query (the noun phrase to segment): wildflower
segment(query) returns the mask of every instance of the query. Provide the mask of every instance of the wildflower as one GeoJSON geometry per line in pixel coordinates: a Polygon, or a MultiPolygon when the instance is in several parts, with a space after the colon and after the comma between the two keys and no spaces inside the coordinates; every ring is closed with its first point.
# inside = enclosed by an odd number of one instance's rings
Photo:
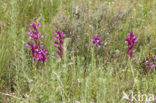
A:
{"type": "Polygon", "coordinates": [[[30,26],[32,26],[34,30],[32,31],[30,28],[28,34],[30,34],[30,39],[34,39],[35,41],[39,39],[39,38],[43,38],[43,35],[39,33],[39,31],[37,27],[41,26],[39,25],[41,24],[37,24],[37,25],[33,23],[34,24],[30,24],[30,26]]]}
{"type": "Polygon", "coordinates": [[[99,36],[94,36],[92,42],[92,44],[94,44],[98,47],[100,48],[103,41],[104,40],[101,40],[99,36]]]}
{"type": "Polygon", "coordinates": [[[154,67],[155,65],[152,61],[150,64],[151,67],[154,67]]]}
{"type": "Polygon", "coordinates": [[[133,32],[131,32],[126,38],[125,43],[128,43],[128,53],[131,59],[133,58],[133,49],[134,45],[138,40],[133,34],[133,32]]]}
{"type": "Polygon", "coordinates": [[[47,57],[49,57],[49,54],[47,50],[42,47],[44,46],[40,43],[39,38],[42,38],[43,36],[43,35],[39,33],[39,31],[37,27],[41,26],[39,25],[41,24],[37,24],[37,25],[33,23],[34,24],[30,24],[33,28],[33,30],[29,29],[28,35],[29,34],[30,35],[30,39],[34,40],[33,41],[33,43],[27,43],[26,46],[29,46],[31,49],[31,51],[33,58],[34,61],[38,61],[38,63],[45,63],[43,62],[47,61],[47,57]]]}
{"type": "Polygon", "coordinates": [[[145,60],[146,70],[148,72],[149,67],[154,67],[155,66],[154,62],[149,62],[149,58],[148,58],[145,60]]]}
{"type": "Polygon", "coordinates": [[[56,30],[55,34],[54,32],[55,35],[53,39],[55,40],[57,41],[55,41],[53,46],[56,47],[57,47],[57,54],[58,52],[57,57],[60,57],[61,58],[63,54],[63,38],[67,35],[62,32],[61,34],[60,32],[56,30]]]}
{"type": "Polygon", "coordinates": [[[156,60],[156,55],[154,59],[156,60]]]}

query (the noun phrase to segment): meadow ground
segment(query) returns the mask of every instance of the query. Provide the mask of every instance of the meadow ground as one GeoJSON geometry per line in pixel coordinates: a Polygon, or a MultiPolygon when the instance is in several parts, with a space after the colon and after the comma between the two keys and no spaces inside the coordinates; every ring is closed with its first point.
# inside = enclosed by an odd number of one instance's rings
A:
{"type": "Polygon", "coordinates": [[[0,103],[129,103],[154,103],[154,98],[156,98],[156,66],[150,67],[147,73],[146,66],[146,58],[148,58],[152,61],[156,62],[153,58],[156,54],[156,0],[0,0],[0,103]],[[40,23],[39,31],[44,35],[40,40],[49,53],[50,56],[47,61],[43,64],[38,65],[38,63],[32,60],[32,55],[29,47],[26,47],[26,43],[30,42],[28,31],[31,23],[40,23]],[[53,46],[54,42],[53,37],[56,30],[66,33],[63,46],[64,50],[62,58],[58,58],[56,47],[53,46]],[[130,59],[127,52],[128,46],[125,42],[126,37],[131,31],[138,39],[133,48],[133,60],[130,59]],[[103,41],[100,49],[91,43],[92,39],[97,34],[103,41]],[[124,94],[128,95],[130,99],[122,99],[124,94]]]}

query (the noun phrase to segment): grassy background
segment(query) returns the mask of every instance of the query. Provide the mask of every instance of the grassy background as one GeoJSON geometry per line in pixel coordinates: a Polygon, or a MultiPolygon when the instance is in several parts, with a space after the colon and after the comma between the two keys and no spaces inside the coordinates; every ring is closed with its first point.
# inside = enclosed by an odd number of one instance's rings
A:
{"type": "Polygon", "coordinates": [[[79,100],[82,103],[125,103],[128,101],[120,101],[123,95],[123,91],[127,92],[132,91],[137,94],[154,94],[156,97],[156,73],[154,67],[147,75],[145,72],[145,58],[152,58],[156,53],[156,40],[155,42],[156,34],[156,1],[154,0],[8,0],[0,0],[0,102],[3,103],[74,103],[79,100]],[[39,30],[45,37],[41,40],[45,47],[49,52],[51,56],[45,66],[45,70],[38,71],[35,63],[33,63],[29,49],[25,46],[29,39],[28,31],[30,23],[41,23],[39,30]],[[71,40],[65,40],[65,44],[64,46],[65,50],[63,60],[56,57],[56,50],[53,46],[54,41],[52,40],[55,30],[63,31],[71,40]],[[133,31],[135,36],[137,36],[139,40],[134,47],[134,61],[130,62],[127,53],[127,44],[124,43],[126,37],[128,33],[132,32],[133,31]],[[99,35],[104,41],[103,47],[100,49],[94,48],[90,45],[93,35],[99,35]]]}

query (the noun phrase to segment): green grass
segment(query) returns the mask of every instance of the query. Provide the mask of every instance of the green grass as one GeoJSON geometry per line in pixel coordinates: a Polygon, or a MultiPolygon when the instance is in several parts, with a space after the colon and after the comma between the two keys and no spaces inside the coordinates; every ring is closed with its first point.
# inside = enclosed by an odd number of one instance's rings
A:
{"type": "MultiPolygon", "coordinates": [[[[156,0],[9,0],[1,0],[0,3],[0,75],[0,103],[76,103],[76,101],[80,101],[82,103],[125,103],[129,102],[125,100],[121,101],[123,96],[123,92],[127,93],[131,91],[135,94],[152,94],[156,96],[156,72],[154,67],[149,74],[145,73],[145,57],[153,58],[156,54],[156,40],[155,42],[156,34],[156,15],[155,10],[156,0]],[[41,23],[40,31],[45,37],[41,40],[51,57],[48,60],[45,65],[45,69],[38,70],[36,63],[32,62],[32,58],[29,49],[25,46],[29,39],[28,30],[32,22],[37,23],[41,23]],[[55,30],[63,31],[71,40],[65,40],[64,48],[65,50],[62,60],[56,57],[56,50],[53,46],[53,38],[55,30]],[[135,36],[139,38],[139,39],[134,48],[134,60],[130,62],[127,52],[127,44],[124,43],[126,37],[128,33],[132,32],[133,31],[135,36]],[[99,35],[104,40],[104,44],[101,49],[93,48],[91,44],[91,40],[94,35],[99,35]]],[[[136,103],[145,103],[137,101],[136,103]]]]}

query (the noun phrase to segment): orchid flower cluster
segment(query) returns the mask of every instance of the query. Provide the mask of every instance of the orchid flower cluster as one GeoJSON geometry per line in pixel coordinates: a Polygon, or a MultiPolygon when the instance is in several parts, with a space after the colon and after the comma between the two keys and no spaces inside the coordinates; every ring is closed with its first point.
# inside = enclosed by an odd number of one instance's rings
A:
{"type": "MultiPolygon", "coordinates": [[[[40,32],[39,34],[38,26],[39,28],[40,24],[35,25],[37,24],[33,24],[35,23],[29,25],[33,27],[33,30],[29,29],[29,30],[28,34],[30,35],[30,39],[34,40],[33,41],[32,43],[29,42],[25,45],[28,46],[31,48],[31,51],[33,58],[34,61],[38,61],[39,64],[45,62],[49,56],[49,54],[47,50],[42,47],[44,46],[40,43],[39,39],[44,37],[43,36],[40,32]]],[[[63,52],[64,52],[63,47],[63,40],[66,35],[66,33],[65,35],[62,31],[62,33],[57,30],[56,30],[54,38],[53,38],[55,41],[53,46],[57,48],[57,57],[62,58],[63,52]]],[[[128,35],[127,36],[125,42],[126,43],[128,44],[128,54],[130,57],[131,60],[133,57],[133,49],[134,45],[138,40],[133,34],[133,32],[132,32],[128,35]]],[[[92,40],[92,44],[99,48],[101,47],[103,40],[98,36],[94,36],[92,40]]],[[[149,58],[147,58],[145,63],[146,67],[146,71],[148,71],[149,67],[153,67],[156,66],[156,64],[154,62],[150,62],[149,58]]],[[[156,56],[154,57],[155,61],[156,61],[156,56]]]]}
{"type": "Polygon", "coordinates": [[[100,48],[103,41],[104,40],[101,40],[99,36],[94,36],[92,40],[92,44],[96,44],[95,45],[100,48]]]}
{"type": "Polygon", "coordinates": [[[40,43],[39,39],[44,37],[43,36],[41,33],[40,34],[38,28],[40,25],[41,24],[37,24],[37,25],[33,23],[34,24],[31,24],[29,25],[33,27],[33,30],[29,29],[28,35],[29,34],[30,35],[30,39],[34,40],[33,41],[33,43],[27,43],[26,46],[29,46],[31,49],[31,51],[33,58],[34,61],[38,61],[39,65],[41,63],[45,63],[43,62],[47,61],[47,59],[49,56],[49,54],[47,50],[42,47],[44,46],[40,43]]]}
{"type": "Polygon", "coordinates": [[[54,32],[55,35],[53,39],[55,40],[57,41],[55,41],[53,46],[57,48],[57,57],[58,57],[62,58],[63,52],[63,38],[67,35],[62,32],[61,34],[60,32],[56,30],[55,34],[54,32]]]}
{"type": "Polygon", "coordinates": [[[133,34],[133,32],[131,32],[126,38],[125,43],[128,43],[128,54],[132,60],[133,57],[133,49],[134,45],[138,40],[133,34]]]}
{"type": "MultiPolygon", "coordinates": [[[[152,61],[151,63],[149,59],[150,58],[146,58],[145,62],[146,68],[147,73],[150,67],[154,67],[156,64],[152,61]]],[[[154,58],[156,62],[156,55],[154,58]]]]}

